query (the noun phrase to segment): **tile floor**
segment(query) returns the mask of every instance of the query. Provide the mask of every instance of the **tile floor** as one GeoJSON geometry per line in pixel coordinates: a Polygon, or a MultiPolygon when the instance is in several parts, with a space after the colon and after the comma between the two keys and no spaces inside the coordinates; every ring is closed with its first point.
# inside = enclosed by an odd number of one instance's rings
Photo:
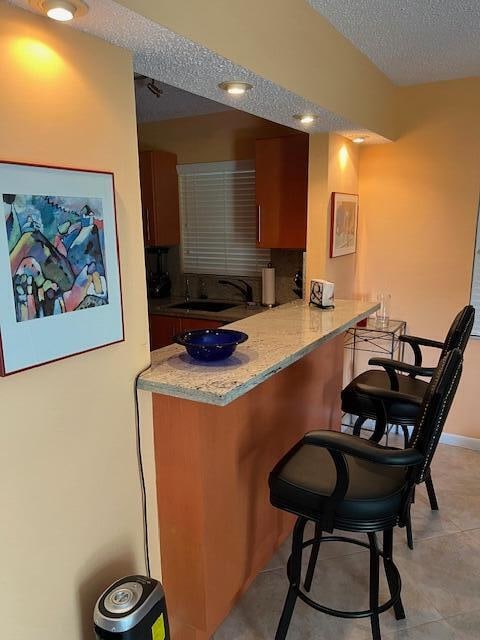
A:
{"type": "MultiPolygon", "coordinates": [[[[419,488],[412,515],[416,549],[410,551],[406,544],[404,530],[396,529],[394,556],[403,580],[402,596],[407,616],[406,620],[396,621],[391,610],[381,615],[382,639],[390,640],[480,640],[480,452],[440,444],[433,464],[432,473],[440,508],[440,512],[431,512],[424,486],[419,488]]],[[[285,566],[290,550],[287,541],[214,635],[214,640],[273,640],[287,589],[285,566]]],[[[339,608],[368,608],[368,552],[354,546],[337,543],[329,543],[322,546],[311,595],[325,604],[339,608]]],[[[371,640],[369,619],[352,621],[324,616],[298,601],[287,640],[371,640]]],[[[387,589],[385,582],[382,586],[382,595],[386,597],[387,589]]]]}

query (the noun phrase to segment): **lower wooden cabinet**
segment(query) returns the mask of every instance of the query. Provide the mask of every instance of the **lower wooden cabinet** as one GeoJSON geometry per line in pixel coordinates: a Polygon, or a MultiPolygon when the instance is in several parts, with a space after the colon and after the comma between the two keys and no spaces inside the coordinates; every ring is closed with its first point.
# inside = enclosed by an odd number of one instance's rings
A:
{"type": "Polygon", "coordinates": [[[151,351],[155,350],[173,343],[173,337],[183,331],[201,329],[213,329],[221,327],[224,323],[217,321],[193,318],[189,318],[166,316],[154,314],[149,314],[150,338],[150,345],[151,351]]]}
{"type": "Polygon", "coordinates": [[[165,316],[151,314],[149,315],[150,337],[150,349],[153,351],[167,345],[171,344],[175,335],[181,332],[180,323],[180,318],[165,316]]]}
{"type": "Polygon", "coordinates": [[[191,318],[180,318],[181,324],[181,330],[183,331],[201,329],[215,329],[221,327],[226,323],[210,320],[191,318]]]}

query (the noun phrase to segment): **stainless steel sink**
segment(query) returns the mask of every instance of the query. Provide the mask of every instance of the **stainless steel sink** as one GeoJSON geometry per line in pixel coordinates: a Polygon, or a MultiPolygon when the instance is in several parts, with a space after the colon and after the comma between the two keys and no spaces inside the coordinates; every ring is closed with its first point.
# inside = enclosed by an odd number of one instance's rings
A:
{"type": "Polygon", "coordinates": [[[234,303],[207,301],[187,301],[189,302],[178,303],[170,306],[171,309],[180,309],[196,311],[202,311],[219,312],[239,306],[239,303],[234,303]]]}

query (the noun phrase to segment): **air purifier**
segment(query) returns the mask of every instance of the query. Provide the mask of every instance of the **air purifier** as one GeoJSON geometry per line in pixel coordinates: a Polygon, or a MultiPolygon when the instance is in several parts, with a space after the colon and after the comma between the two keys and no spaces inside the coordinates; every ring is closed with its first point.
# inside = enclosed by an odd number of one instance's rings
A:
{"type": "Polygon", "coordinates": [[[164,591],[161,584],[154,579],[138,575],[124,577],[112,584],[99,598],[94,609],[94,626],[97,640],[170,640],[168,621],[164,591]]]}

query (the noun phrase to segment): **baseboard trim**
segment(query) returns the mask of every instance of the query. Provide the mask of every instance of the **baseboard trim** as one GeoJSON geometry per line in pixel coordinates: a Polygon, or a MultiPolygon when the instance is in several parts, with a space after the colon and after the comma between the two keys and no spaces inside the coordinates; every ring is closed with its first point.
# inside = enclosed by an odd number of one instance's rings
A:
{"type": "Polygon", "coordinates": [[[465,448],[473,450],[480,451],[480,438],[476,438],[470,437],[454,434],[444,432],[441,437],[440,442],[444,444],[465,448]]]}
{"type": "MultiPolygon", "coordinates": [[[[477,451],[480,451],[480,438],[467,437],[462,435],[443,432],[440,441],[443,444],[464,448],[477,451]]],[[[373,429],[374,424],[372,420],[367,420],[364,425],[367,428],[373,429]]],[[[350,427],[344,424],[342,426],[342,431],[349,432],[350,427]]],[[[412,430],[409,428],[410,434],[412,430]]]]}

